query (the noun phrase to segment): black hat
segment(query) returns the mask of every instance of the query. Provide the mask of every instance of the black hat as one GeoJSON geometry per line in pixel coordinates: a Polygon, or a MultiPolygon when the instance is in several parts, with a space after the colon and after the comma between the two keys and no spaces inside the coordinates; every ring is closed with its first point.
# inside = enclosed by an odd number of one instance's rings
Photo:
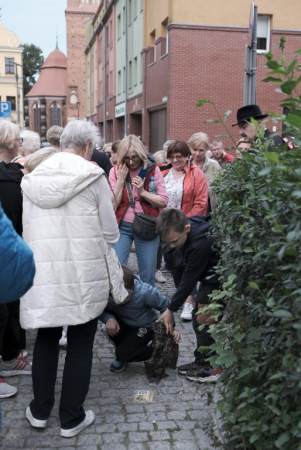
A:
{"type": "Polygon", "coordinates": [[[237,123],[231,126],[235,126],[248,121],[252,118],[256,120],[263,119],[269,116],[267,115],[269,114],[262,114],[262,113],[258,105],[249,105],[241,107],[237,111],[237,123]]]}

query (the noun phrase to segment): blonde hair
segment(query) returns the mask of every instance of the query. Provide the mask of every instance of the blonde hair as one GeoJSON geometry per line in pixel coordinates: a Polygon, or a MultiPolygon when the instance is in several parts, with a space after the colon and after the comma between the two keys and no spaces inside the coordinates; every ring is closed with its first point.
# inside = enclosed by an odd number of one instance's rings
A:
{"type": "Polygon", "coordinates": [[[103,147],[102,152],[105,152],[107,147],[112,147],[112,143],[113,144],[111,141],[110,143],[106,143],[103,147]]]}
{"type": "Polygon", "coordinates": [[[33,153],[41,148],[41,143],[39,134],[35,132],[28,130],[26,130],[21,132],[21,137],[23,138],[23,142],[21,147],[20,148],[20,154],[24,156],[26,156],[33,153]]]}
{"type": "Polygon", "coordinates": [[[54,148],[50,147],[46,147],[39,150],[34,153],[30,154],[25,158],[24,163],[24,168],[30,173],[39,165],[44,161],[53,155],[59,152],[58,151],[58,150],[54,148]]]}
{"type": "Polygon", "coordinates": [[[117,155],[117,159],[119,164],[124,163],[124,159],[129,149],[133,149],[136,152],[143,164],[143,167],[146,168],[147,166],[147,152],[144,146],[138,137],[134,135],[131,135],[124,137],[121,141],[118,148],[117,155]]]}
{"type": "Polygon", "coordinates": [[[19,138],[20,136],[20,130],[19,126],[9,121],[1,121],[0,124],[0,153],[4,150],[8,150],[9,151],[13,150],[15,144],[15,140],[19,138]]]}
{"type": "Polygon", "coordinates": [[[209,138],[207,134],[202,132],[198,132],[198,133],[193,134],[189,139],[187,143],[191,149],[195,149],[197,147],[202,144],[204,144],[206,150],[210,149],[209,148],[209,138]]]}
{"type": "Polygon", "coordinates": [[[153,154],[153,155],[157,163],[160,164],[167,163],[167,151],[165,150],[160,150],[153,154]]]}

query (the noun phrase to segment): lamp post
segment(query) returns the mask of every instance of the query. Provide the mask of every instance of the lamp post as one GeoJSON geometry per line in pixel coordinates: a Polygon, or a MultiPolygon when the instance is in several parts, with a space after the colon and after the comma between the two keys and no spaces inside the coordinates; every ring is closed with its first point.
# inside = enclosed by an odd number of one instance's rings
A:
{"type": "Polygon", "coordinates": [[[15,67],[16,65],[15,72],[16,83],[17,91],[17,121],[20,126],[20,101],[19,84],[18,67],[16,66],[20,66],[23,70],[23,66],[22,65],[15,62],[14,63],[15,67]]]}
{"type": "Polygon", "coordinates": [[[81,101],[77,100],[76,105],[77,105],[78,113],[78,120],[79,118],[80,104],[80,102],[81,101]]]}

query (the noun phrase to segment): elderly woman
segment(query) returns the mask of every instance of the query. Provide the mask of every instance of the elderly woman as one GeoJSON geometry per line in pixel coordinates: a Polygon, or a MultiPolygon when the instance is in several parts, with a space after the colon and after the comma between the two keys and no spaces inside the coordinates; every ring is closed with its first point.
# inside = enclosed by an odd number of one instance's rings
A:
{"type": "Polygon", "coordinates": [[[63,130],[63,128],[57,125],[54,125],[48,129],[46,136],[47,141],[50,143],[51,147],[60,151],[60,138],[62,134],[63,130]]]}
{"type": "Polygon", "coordinates": [[[121,264],[126,265],[127,263],[132,243],[134,240],[135,245],[140,278],[142,281],[154,286],[155,282],[155,274],[157,254],[159,242],[158,236],[151,240],[147,240],[137,235],[133,229],[133,222],[135,217],[135,213],[144,213],[153,217],[157,217],[161,209],[167,205],[168,199],[164,182],[163,177],[152,156],[148,156],[146,151],[141,141],[134,134],[126,137],[120,142],[118,150],[118,163],[111,169],[109,178],[113,190],[112,199],[120,232],[120,238],[118,242],[114,247],[121,264]],[[153,177],[157,186],[157,194],[149,192],[149,185],[151,177],[153,177]],[[146,169],[146,174],[144,178],[138,176],[139,171],[142,167],[146,169]],[[129,194],[133,196],[134,208],[130,204],[129,194]]]}
{"type": "Polygon", "coordinates": [[[22,299],[20,315],[22,326],[26,329],[38,329],[36,342],[34,347],[32,380],[34,397],[26,411],[26,417],[32,426],[38,428],[45,428],[55,402],[55,392],[59,354],[59,339],[61,338],[63,325],[68,325],[68,344],[62,380],[59,416],[61,427],[60,435],[68,438],[76,435],[95,421],[94,411],[85,411],[83,406],[89,387],[93,355],[93,345],[99,316],[106,306],[109,294],[109,277],[107,269],[106,248],[116,243],[120,235],[110,197],[110,189],[103,170],[90,162],[93,150],[99,135],[97,128],[90,122],[74,120],[68,123],[61,136],[61,151],[51,155],[43,154],[44,161],[36,167],[36,163],[42,161],[40,152],[34,153],[26,164],[28,169],[35,168],[32,172],[24,176],[22,183],[23,197],[23,212],[24,239],[33,251],[36,264],[36,274],[33,286],[22,299]]]}
{"type": "Polygon", "coordinates": [[[35,132],[27,130],[21,132],[22,144],[20,148],[19,155],[18,157],[14,159],[14,162],[18,162],[19,164],[24,165],[24,161],[26,156],[35,152],[41,148],[41,143],[39,134],[35,132]]]}
{"type": "Polygon", "coordinates": [[[191,154],[191,162],[195,165],[200,168],[205,175],[207,179],[208,185],[209,204],[208,211],[212,210],[213,212],[216,203],[216,199],[212,192],[211,188],[211,184],[216,178],[218,174],[221,169],[219,164],[215,161],[209,158],[206,154],[209,148],[209,138],[207,134],[202,132],[194,133],[187,142],[189,146],[191,154]]]}
{"type": "MultiPolygon", "coordinates": [[[[20,146],[20,130],[18,126],[11,122],[3,120],[0,124],[0,200],[5,213],[12,223],[15,230],[22,237],[22,198],[20,185],[23,175],[21,165],[11,162],[18,154],[20,146]]],[[[0,305],[0,353],[2,357],[0,364],[0,376],[25,375],[31,375],[31,364],[23,358],[26,354],[19,351],[24,350],[26,346],[26,338],[25,331],[20,327],[19,314],[20,300],[16,297],[13,302],[8,304],[5,303],[0,305]]],[[[16,394],[17,388],[0,379],[0,398],[5,398],[16,394]]]]}
{"type": "MultiPolygon", "coordinates": [[[[181,209],[189,217],[197,215],[206,215],[208,200],[208,193],[206,177],[199,168],[191,163],[190,158],[190,150],[187,144],[183,141],[172,141],[168,147],[167,154],[167,158],[171,163],[167,166],[161,168],[165,183],[167,192],[169,198],[167,208],[172,208],[181,209]]],[[[196,293],[196,288],[187,299],[184,304],[183,311],[180,317],[185,320],[192,320],[193,301],[193,297],[196,293]]],[[[172,271],[176,288],[180,283],[182,274],[182,270],[175,269],[172,271]]]]}

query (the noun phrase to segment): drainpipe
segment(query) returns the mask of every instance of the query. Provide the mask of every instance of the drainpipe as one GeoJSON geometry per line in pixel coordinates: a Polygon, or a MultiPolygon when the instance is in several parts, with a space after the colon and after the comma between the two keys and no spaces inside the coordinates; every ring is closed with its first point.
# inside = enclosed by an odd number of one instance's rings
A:
{"type": "Polygon", "coordinates": [[[127,15],[128,7],[128,0],[125,0],[125,22],[126,26],[125,35],[125,113],[124,128],[125,126],[124,132],[124,136],[128,135],[127,134],[127,113],[128,109],[127,105],[128,91],[128,13],[127,15]]]}
{"type": "Polygon", "coordinates": [[[106,67],[106,32],[105,25],[103,22],[103,135],[104,143],[106,143],[106,71],[105,73],[106,67]]]}

